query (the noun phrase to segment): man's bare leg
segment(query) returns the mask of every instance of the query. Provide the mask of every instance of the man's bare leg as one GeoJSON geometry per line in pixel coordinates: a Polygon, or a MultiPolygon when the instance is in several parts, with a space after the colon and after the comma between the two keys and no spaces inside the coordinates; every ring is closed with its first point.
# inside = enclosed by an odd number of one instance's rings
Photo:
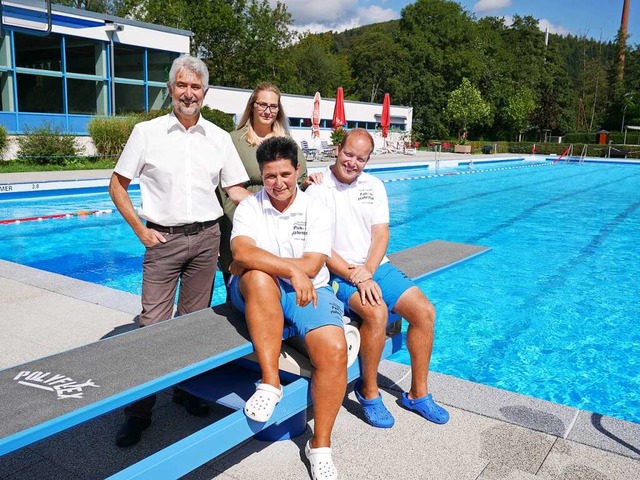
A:
{"type": "Polygon", "coordinates": [[[359,354],[360,358],[362,385],[360,393],[365,399],[370,400],[378,398],[379,394],[377,378],[378,370],[386,338],[386,329],[388,318],[388,308],[386,304],[372,306],[368,302],[362,305],[360,298],[360,294],[356,291],[349,300],[349,308],[361,318],[362,322],[359,330],[361,342],[359,354]]]}
{"type": "Polygon", "coordinates": [[[422,398],[428,394],[428,374],[434,337],[435,310],[432,304],[416,285],[404,292],[398,300],[393,311],[406,319],[409,324],[407,335],[407,348],[410,354],[412,373],[411,388],[409,392],[409,398],[414,399],[422,398]]]}

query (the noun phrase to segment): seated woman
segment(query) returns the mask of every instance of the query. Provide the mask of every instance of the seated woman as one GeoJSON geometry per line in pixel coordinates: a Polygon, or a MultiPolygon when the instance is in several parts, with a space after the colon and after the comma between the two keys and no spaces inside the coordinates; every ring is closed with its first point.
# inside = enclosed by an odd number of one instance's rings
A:
{"type": "Polygon", "coordinates": [[[331,479],[338,478],[331,457],[331,433],[345,393],[347,377],[347,349],[342,319],[343,306],[329,286],[329,272],[326,266],[327,257],[331,254],[332,223],[329,211],[320,201],[308,196],[297,187],[296,181],[299,171],[296,142],[288,138],[274,137],[263,142],[256,151],[264,188],[239,204],[235,214],[231,242],[234,258],[230,270],[233,275],[229,285],[229,293],[233,305],[244,313],[263,377],[254,394],[245,404],[244,413],[257,422],[267,422],[282,397],[278,366],[284,325],[286,321],[303,340],[315,369],[310,382],[314,408],[314,434],[304,450],[310,462],[313,479],[331,479]]]}

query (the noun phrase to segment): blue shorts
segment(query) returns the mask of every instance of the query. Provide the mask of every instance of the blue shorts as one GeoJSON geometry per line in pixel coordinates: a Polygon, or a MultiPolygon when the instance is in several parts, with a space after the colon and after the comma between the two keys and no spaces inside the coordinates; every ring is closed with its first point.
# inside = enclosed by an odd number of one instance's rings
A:
{"type": "MultiPolygon", "coordinates": [[[[281,296],[280,301],[285,321],[288,325],[292,326],[295,334],[303,338],[309,332],[317,328],[329,325],[334,325],[344,329],[343,317],[344,311],[342,302],[337,299],[328,285],[317,289],[318,298],[316,307],[311,303],[304,307],[296,305],[296,293],[292,286],[278,279],[281,296]]],[[[229,294],[232,305],[244,314],[246,305],[239,288],[240,277],[234,275],[229,284],[229,294]]]]}
{"type": "MultiPolygon", "coordinates": [[[[404,292],[416,285],[405,274],[394,266],[389,261],[379,266],[374,273],[372,278],[379,286],[382,292],[383,300],[387,304],[389,312],[392,312],[398,300],[404,292]]],[[[349,301],[353,294],[359,291],[351,282],[333,274],[331,276],[330,283],[337,298],[343,302],[346,315],[350,314],[349,301]]]]}

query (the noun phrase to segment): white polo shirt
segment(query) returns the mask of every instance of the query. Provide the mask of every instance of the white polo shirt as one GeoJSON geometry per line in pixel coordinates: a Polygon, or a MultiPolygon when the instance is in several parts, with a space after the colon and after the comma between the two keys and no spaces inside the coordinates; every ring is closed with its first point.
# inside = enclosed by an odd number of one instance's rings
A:
{"type": "MultiPolygon", "coordinates": [[[[327,169],[323,175],[323,182],[319,185],[312,185],[307,188],[306,193],[321,200],[329,209],[333,222],[333,249],[350,264],[364,265],[371,245],[371,226],[377,224],[389,224],[389,208],[386,190],[383,183],[377,178],[367,173],[362,173],[350,184],[345,184],[338,181],[331,170],[327,169]]],[[[381,263],[389,262],[386,255],[381,263]]]]}
{"type": "MultiPolygon", "coordinates": [[[[246,198],[238,206],[234,215],[231,239],[241,236],[245,236],[253,239],[258,247],[282,258],[301,258],[304,253],[320,253],[330,257],[332,236],[331,225],[331,219],[325,206],[317,200],[308,196],[299,189],[293,202],[283,214],[273,207],[266,191],[262,189],[251,197],[246,198]]],[[[325,264],[312,280],[315,289],[328,285],[329,272],[325,264]]],[[[288,279],[281,279],[289,283],[288,279]]]]}
{"type": "Polygon", "coordinates": [[[200,116],[196,125],[186,130],[173,113],[136,125],[115,167],[115,172],[127,178],[132,179],[139,176],[142,205],[139,214],[142,218],[163,226],[174,226],[218,219],[223,213],[215,192],[219,183],[224,187],[245,183],[249,178],[228,133],[200,116]]]}

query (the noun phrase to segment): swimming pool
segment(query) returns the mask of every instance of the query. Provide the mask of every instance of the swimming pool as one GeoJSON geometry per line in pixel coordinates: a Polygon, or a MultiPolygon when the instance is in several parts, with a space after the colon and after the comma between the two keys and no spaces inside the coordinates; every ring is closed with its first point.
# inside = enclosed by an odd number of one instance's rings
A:
{"type": "MultiPolygon", "coordinates": [[[[434,239],[490,246],[493,251],[424,279],[419,284],[435,304],[438,313],[432,369],[469,380],[640,423],[640,377],[637,356],[640,339],[639,313],[640,267],[635,240],[640,229],[640,166],[550,163],[530,168],[488,169],[469,175],[450,175],[386,183],[391,205],[391,251],[397,251],[434,239]]],[[[1,258],[133,292],[139,294],[142,247],[118,214],[112,213],[0,226],[2,234],[1,258]]],[[[11,218],[11,208],[32,214],[39,203],[52,208],[58,197],[0,201],[0,218],[11,218]]],[[[106,194],[77,195],[77,203],[64,206],[74,210],[112,208],[106,194]]],[[[408,364],[408,356],[401,352],[394,359],[408,364]]],[[[406,176],[405,170],[395,176],[406,176]]]]}

